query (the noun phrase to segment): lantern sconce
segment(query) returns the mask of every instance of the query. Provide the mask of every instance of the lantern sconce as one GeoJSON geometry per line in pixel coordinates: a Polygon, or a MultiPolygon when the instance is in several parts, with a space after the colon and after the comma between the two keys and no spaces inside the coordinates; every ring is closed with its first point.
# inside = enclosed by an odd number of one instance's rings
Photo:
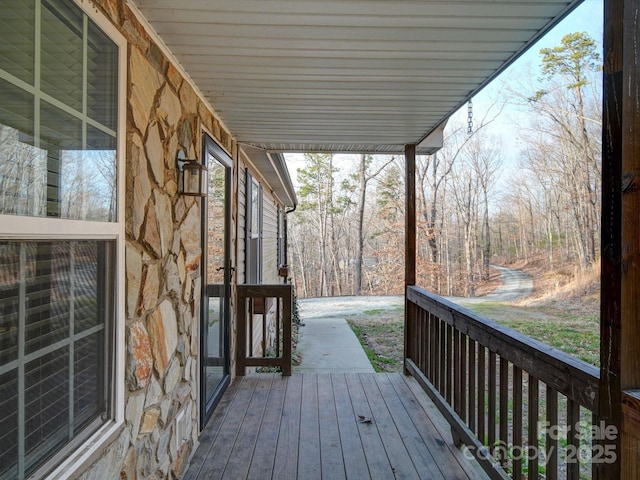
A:
{"type": "Polygon", "coordinates": [[[176,162],[178,170],[178,192],[183,195],[192,196],[206,197],[207,181],[207,167],[195,159],[186,159],[183,150],[178,150],[176,157],[176,162]]]}

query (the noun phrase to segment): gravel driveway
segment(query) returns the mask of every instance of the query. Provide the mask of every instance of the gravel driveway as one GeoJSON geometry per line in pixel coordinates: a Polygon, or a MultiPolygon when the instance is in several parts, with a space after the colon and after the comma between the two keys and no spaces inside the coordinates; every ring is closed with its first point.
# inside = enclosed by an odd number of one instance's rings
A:
{"type": "MultiPolygon", "coordinates": [[[[302,298],[298,300],[302,319],[355,315],[372,310],[396,310],[404,306],[404,297],[400,296],[343,296],[341,297],[330,297],[302,298]]],[[[502,283],[495,291],[485,296],[473,298],[459,297],[446,297],[451,301],[462,305],[487,302],[509,302],[523,299],[531,295],[533,288],[533,279],[523,271],[499,266],[491,266],[500,271],[502,283]]]]}

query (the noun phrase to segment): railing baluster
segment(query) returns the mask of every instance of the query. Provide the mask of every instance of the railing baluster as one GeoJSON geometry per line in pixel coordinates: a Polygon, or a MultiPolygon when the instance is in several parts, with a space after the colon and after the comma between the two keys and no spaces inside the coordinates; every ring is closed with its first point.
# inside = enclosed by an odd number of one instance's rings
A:
{"type": "Polygon", "coordinates": [[[445,399],[450,406],[452,402],[452,394],[453,386],[452,384],[454,375],[452,369],[453,371],[453,360],[454,356],[453,345],[453,328],[451,325],[447,325],[447,340],[446,338],[447,343],[446,352],[447,352],[446,365],[446,392],[445,399]]]}
{"type": "Polygon", "coordinates": [[[421,351],[420,360],[420,367],[423,372],[427,375],[427,360],[428,346],[427,329],[430,313],[424,311],[421,316],[420,327],[420,334],[421,344],[420,353],[421,351]]]}
{"type": "Polygon", "coordinates": [[[439,363],[440,359],[440,319],[434,315],[434,332],[433,359],[433,369],[434,385],[439,385],[440,381],[440,367],[439,363]]]}
{"type": "Polygon", "coordinates": [[[488,416],[487,420],[488,436],[488,444],[492,453],[495,451],[496,442],[497,414],[497,365],[496,367],[497,360],[497,356],[495,352],[491,351],[489,353],[489,381],[488,404],[488,416]]]}
{"type": "Polygon", "coordinates": [[[440,368],[439,379],[439,391],[441,395],[445,396],[447,386],[447,382],[446,375],[447,377],[446,363],[445,359],[447,355],[447,343],[448,327],[445,322],[440,321],[440,355],[438,360],[440,368]]]}
{"type": "Polygon", "coordinates": [[[567,403],[567,480],[579,480],[580,476],[580,446],[579,442],[580,438],[580,408],[579,404],[568,398],[567,403]]]}
{"type": "Polygon", "coordinates": [[[476,366],[476,342],[475,342],[469,338],[468,351],[468,426],[473,432],[477,434],[476,409],[476,366]]]}
{"type": "Polygon", "coordinates": [[[513,459],[512,466],[513,470],[512,477],[515,480],[520,480],[522,477],[522,454],[523,450],[522,433],[522,405],[523,401],[522,376],[522,370],[514,364],[513,369],[513,410],[512,431],[513,459]]]}
{"type": "Polygon", "coordinates": [[[499,360],[500,368],[499,400],[500,404],[499,439],[502,454],[500,460],[502,465],[506,467],[508,464],[508,458],[506,454],[506,450],[508,446],[509,414],[508,406],[509,390],[509,368],[508,361],[501,356],[499,360]]]}
{"type": "Polygon", "coordinates": [[[532,480],[538,477],[538,469],[539,465],[538,456],[538,432],[539,410],[539,383],[538,379],[528,374],[528,382],[529,386],[528,395],[528,447],[527,451],[529,479],[532,480]]]}
{"type": "Polygon", "coordinates": [[[467,336],[461,333],[460,336],[460,403],[460,415],[463,421],[467,422],[467,410],[466,408],[468,395],[467,394],[467,336]]]}
{"type": "Polygon", "coordinates": [[[591,462],[591,480],[599,480],[600,477],[599,462],[604,462],[606,450],[604,450],[606,443],[605,439],[604,434],[600,428],[600,420],[598,414],[592,413],[592,428],[597,428],[594,431],[595,435],[592,435],[592,442],[591,446],[592,450],[592,460],[594,455],[594,454],[598,453],[598,462],[591,462]],[[598,452],[594,451],[594,448],[604,449],[598,452]],[[600,445],[597,448],[596,445],[600,445]]]}
{"type": "Polygon", "coordinates": [[[422,321],[425,314],[424,310],[418,310],[416,317],[415,327],[416,349],[415,354],[416,352],[415,360],[417,365],[422,369],[422,351],[424,347],[424,343],[422,341],[422,321]]]}
{"type": "Polygon", "coordinates": [[[547,480],[557,480],[558,476],[558,403],[558,395],[556,390],[548,386],[546,388],[547,392],[546,396],[547,402],[547,421],[546,444],[546,468],[547,480]]]}
{"type": "Polygon", "coordinates": [[[238,293],[238,320],[237,331],[236,333],[238,337],[238,355],[236,361],[236,374],[240,376],[244,376],[246,366],[245,361],[247,349],[247,338],[246,331],[248,314],[247,316],[248,305],[247,298],[238,293]]]}
{"type": "Polygon", "coordinates": [[[477,398],[477,435],[482,444],[486,443],[485,435],[486,436],[485,426],[486,422],[485,414],[486,396],[486,348],[478,343],[478,366],[477,370],[478,378],[478,384],[477,389],[478,393],[477,398]]]}
{"type": "Polygon", "coordinates": [[[262,338],[261,342],[262,356],[266,356],[267,352],[267,303],[266,298],[262,297],[261,299],[263,307],[262,320],[262,338]]]}
{"type": "Polygon", "coordinates": [[[429,313],[421,309],[418,319],[418,325],[417,323],[418,331],[418,337],[420,340],[420,345],[418,348],[418,365],[423,372],[425,371],[424,366],[424,361],[425,351],[427,347],[424,342],[424,333],[425,325],[427,321],[427,316],[429,313]]]}
{"type": "Polygon", "coordinates": [[[277,296],[276,301],[276,325],[275,329],[276,333],[276,357],[280,357],[281,327],[281,298],[277,296]]]}
{"type": "Polygon", "coordinates": [[[284,291],[283,296],[283,341],[282,364],[282,372],[283,376],[291,376],[292,370],[292,322],[293,292],[292,288],[289,288],[284,291]]]}
{"type": "Polygon", "coordinates": [[[253,358],[254,354],[253,349],[254,337],[253,314],[254,314],[253,297],[249,303],[249,315],[247,316],[248,328],[249,332],[247,340],[248,344],[248,356],[253,358]]]}
{"type": "Polygon", "coordinates": [[[425,316],[425,320],[422,331],[424,345],[423,358],[423,370],[428,377],[429,375],[429,358],[430,352],[429,331],[430,327],[431,313],[427,312],[425,316]]]}
{"type": "Polygon", "coordinates": [[[429,317],[429,377],[432,383],[437,383],[436,372],[436,326],[438,320],[434,314],[430,314],[429,317]]]}
{"type": "Polygon", "coordinates": [[[461,387],[460,370],[461,366],[460,357],[460,334],[458,330],[454,327],[453,336],[453,358],[454,364],[453,368],[454,380],[454,411],[460,416],[461,404],[461,387]]]}
{"type": "Polygon", "coordinates": [[[422,351],[422,363],[421,367],[423,372],[429,377],[429,372],[428,368],[429,366],[428,361],[430,353],[429,333],[431,313],[425,311],[425,313],[421,327],[422,327],[421,333],[422,343],[423,344],[422,351]]]}

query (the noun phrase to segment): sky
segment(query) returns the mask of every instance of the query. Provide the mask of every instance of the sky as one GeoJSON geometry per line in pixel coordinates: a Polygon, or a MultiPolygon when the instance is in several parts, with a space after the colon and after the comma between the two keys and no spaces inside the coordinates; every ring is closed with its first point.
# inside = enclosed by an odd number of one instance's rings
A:
{"type": "MultiPolygon", "coordinates": [[[[562,37],[567,34],[577,32],[587,32],[601,47],[602,43],[603,17],[603,0],[586,0],[526,52],[493,82],[473,98],[473,110],[475,119],[480,119],[501,94],[501,90],[515,85],[508,79],[516,79],[531,75],[540,76],[540,49],[554,47],[560,44],[562,37]]],[[[502,144],[503,166],[516,168],[519,154],[519,148],[517,139],[519,131],[527,121],[526,114],[516,107],[507,104],[499,118],[488,128],[488,132],[496,137],[502,144]]],[[[467,115],[467,110],[465,106],[452,116],[452,124],[466,123],[467,115]]]]}
{"type": "MultiPolygon", "coordinates": [[[[476,121],[484,116],[496,98],[500,98],[502,89],[509,86],[508,78],[519,78],[523,75],[539,74],[538,66],[540,61],[539,52],[541,48],[547,48],[557,46],[564,35],[575,32],[587,32],[598,44],[602,44],[603,16],[603,0],[586,0],[542,38],[481,92],[473,98],[473,116],[476,121]]],[[[514,106],[507,105],[500,116],[488,129],[489,134],[494,136],[502,145],[503,165],[503,175],[509,176],[509,170],[516,169],[519,152],[517,134],[522,125],[526,123],[526,119],[521,111],[514,106]]],[[[296,169],[304,166],[303,154],[285,154],[294,186],[296,182],[296,169]]],[[[467,107],[466,105],[453,115],[449,125],[466,124],[467,116],[467,107]]],[[[337,154],[336,159],[336,164],[354,163],[357,156],[337,154]],[[354,158],[353,162],[349,162],[350,158],[354,158]]]]}

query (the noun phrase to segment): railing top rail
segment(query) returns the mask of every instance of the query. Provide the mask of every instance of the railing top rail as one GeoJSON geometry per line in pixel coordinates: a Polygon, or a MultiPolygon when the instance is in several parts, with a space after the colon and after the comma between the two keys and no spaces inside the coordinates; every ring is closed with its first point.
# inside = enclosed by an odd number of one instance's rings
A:
{"type": "Polygon", "coordinates": [[[599,378],[599,369],[592,365],[514,330],[483,317],[446,299],[415,286],[410,286],[407,292],[407,300],[436,316],[473,340],[486,347],[541,381],[595,413],[598,414],[599,378]]]}
{"type": "Polygon", "coordinates": [[[245,297],[276,297],[286,295],[292,293],[292,285],[288,284],[237,284],[237,293],[245,297]]]}

